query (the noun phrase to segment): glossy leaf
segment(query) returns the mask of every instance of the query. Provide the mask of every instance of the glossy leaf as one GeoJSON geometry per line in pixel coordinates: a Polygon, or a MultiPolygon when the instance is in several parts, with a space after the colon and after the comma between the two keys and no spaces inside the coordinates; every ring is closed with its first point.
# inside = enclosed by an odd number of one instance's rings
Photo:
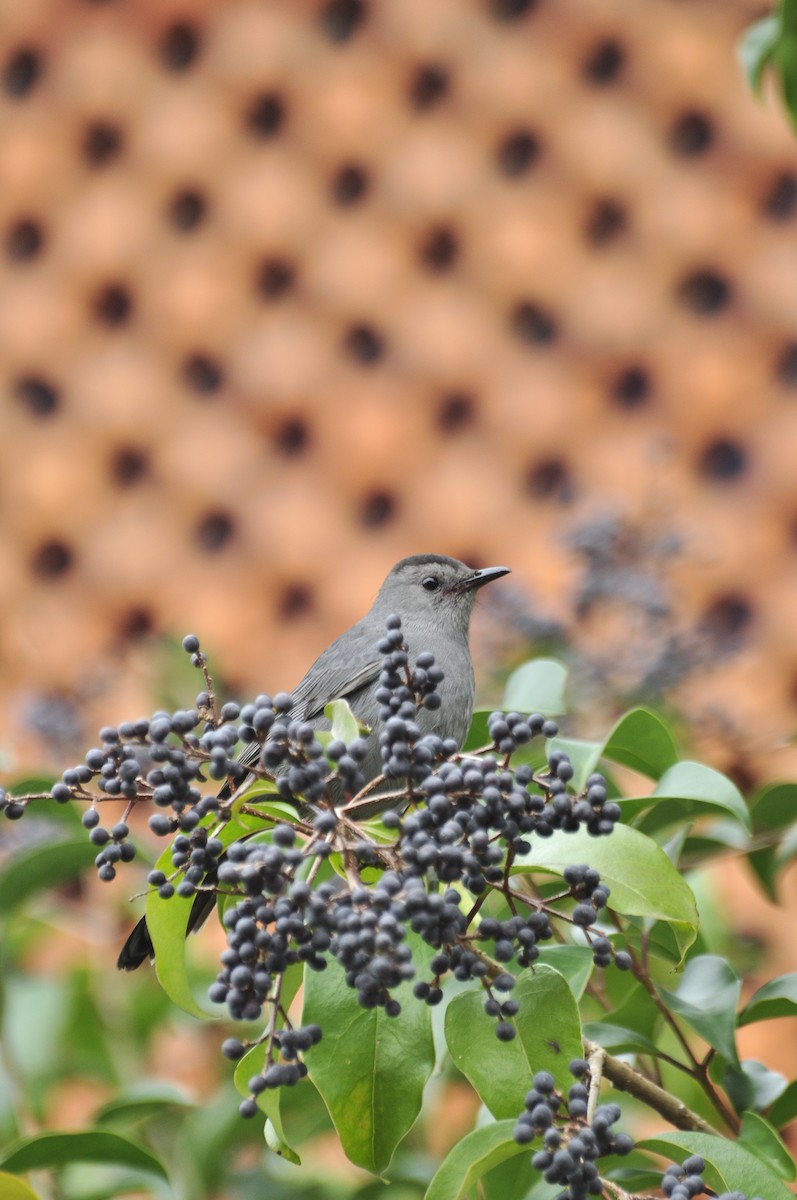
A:
{"type": "Polygon", "coordinates": [[[787,1086],[786,1078],[780,1073],[772,1070],[756,1060],[747,1059],[737,1066],[720,1057],[712,1065],[712,1078],[718,1078],[731,1101],[736,1112],[741,1113],[747,1110],[762,1112],[769,1108],[783,1093],[787,1086]],[[721,1068],[718,1075],[717,1068],[721,1068]]]}
{"type": "Polygon", "coordinates": [[[751,801],[750,812],[753,829],[756,833],[768,832],[784,829],[793,825],[797,819],[797,783],[774,783],[763,788],[751,801]]]}
{"type": "Polygon", "coordinates": [[[763,1020],[797,1015],[797,972],[780,976],[769,981],[756,991],[744,1008],[739,1019],[739,1024],[744,1025],[763,1020]]]}
{"type": "Polygon", "coordinates": [[[657,1055],[659,1048],[658,1044],[642,1033],[608,1020],[588,1022],[584,1026],[584,1036],[597,1043],[604,1049],[614,1054],[637,1053],[657,1055]]]}
{"type": "Polygon", "coordinates": [[[603,743],[579,740],[558,735],[550,741],[549,750],[557,749],[562,751],[568,755],[574,770],[573,786],[578,790],[583,789],[587,779],[597,768],[601,755],[603,743]]]}
{"type": "Polygon", "coordinates": [[[564,977],[576,999],[580,1000],[592,975],[593,967],[593,953],[588,947],[563,944],[555,945],[546,944],[540,947],[538,963],[550,966],[564,977]]]}
{"type": "Polygon", "coordinates": [[[737,1012],[741,987],[740,979],[726,960],[717,956],[703,955],[692,959],[686,966],[676,992],[660,989],[672,1011],[683,1017],[698,1034],[732,1064],[739,1065],[735,1039],[737,1012]]]}
{"type": "Polygon", "coordinates": [[[769,1107],[767,1117],[770,1123],[777,1129],[781,1129],[797,1117],[797,1080],[793,1080],[769,1107]]]}
{"type": "Polygon", "coordinates": [[[772,1125],[757,1113],[746,1111],[743,1115],[739,1136],[740,1143],[764,1162],[784,1180],[794,1181],[796,1172],[795,1164],[787,1148],[772,1125]]]}
{"type": "Polygon", "coordinates": [[[679,1162],[691,1154],[697,1154],[705,1160],[707,1168],[703,1178],[716,1192],[739,1191],[750,1197],[759,1197],[763,1200],[793,1200],[793,1196],[776,1173],[763,1164],[761,1160],[740,1144],[725,1138],[694,1132],[676,1132],[650,1138],[638,1143],[638,1148],[648,1150],[679,1162]]]}
{"type": "Polygon", "coordinates": [[[466,1076],[490,1111],[498,1119],[518,1114],[518,1101],[528,1089],[531,1076],[538,1070],[550,1071],[561,1088],[567,1089],[572,1082],[567,1063],[583,1054],[579,1015],[574,996],[564,978],[551,968],[543,965],[521,976],[511,994],[521,1007],[513,1022],[518,1032],[514,1040],[506,1043],[498,1040],[495,1033],[495,1020],[484,1012],[484,994],[481,989],[470,989],[453,998],[446,1011],[445,1030],[447,1043],[455,1065],[466,1076]]]}
{"type": "Polygon", "coordinates": [[[610,836],[596,838],[582,831],[574,833],[557,833],[546,839],[535,839],[528,854],[514,861],[512,873],[529,872],[541,867],[560,875],[568,864],[583,862],[597,869],[610,889],[609,908],[620,914],[664,921],[672,928],[681,957],[693,942],[698,929],[698,916],[693,894],[688,885],[658,845],[651,839],[629,826],[617,825],[610,836]]]}
{"type": "Polygon", "coordinates": [[[620,804],[626,815],[649,809],[643,826],[646,830],[662,828],[671,823],[693,814],[707,812],[722,812],[732,816],[748,833],[751,828],[750,813],[741,793],[727,776],[703,764],[683,760],[669,768],[660,778],[654,791],[650,796],[626,800],[620,804]]]}
{"type": "Polygon", "coordinates": [[[535,1200],[549,1200],[541,1190],[549,1186],[541,1182],[540,1173],[531,1166],[531,1154],[517,1154],[492,1167],[479,1181],[481,1200],[501,1200],[531,1200],[531,1190],[535,1188],[535,1200]]]}
{"type": "Polygon", "coordinates": [[[146,1087],[123,1094],[102,1106],[95,1114],[94,1121],[96,1125],[107,1125],[117,1123],[131,1123],[152,1117],[176,1108],[194,1108],[193,1102],[180,1090],[169,1084],[149,1083],[146,1087]]]}
{"type": "Polygon", "coordinates": [[[678,762],[678,750],[668,725],[659,715],[643,706],[630,711],[619,720],[603,744],[602,757],[626,766],[650,778],[659,779],[666,770],[678,762]]]}
{"type": "MultiPolygon", "coordinates": [[[[402,1004],[402,1011],[396,1019],[386,1016],[382,1008],[364,1009],[357,1002],[356,992],[346,985],[343,969],[333,959],[323,972],[308,971],[305,979],[303,1023],[318,1023],[324,1031],[323,1040],[306,1056],[311,1078],[324,1099],[348,1157],[359,1166],[378,1174],[386,1169],[398,1144],[415,1122],[421,1107],[424,1087],[435,1064],[430,1009],[412,996],[412,981],[399,986],[393,994],[402,1004]]],[[[430,953],[415,937],[412,941],[416,969],[420,977],[430,953]]]]}
{"type": "Polygon", "coordinates": [[[772,13],[752,23],[744,32],[738,43],[738,56],[749,86],[755,94],[760,94],[764,71],[771,62],[780,33],[780,24],[778,14],[772,13]]]}
{"type": "Polygon", "coordinates": [[[24,1181],[10,1174],[0,1171],[0,1196],[5,1200],[40,1200],[39,1194],[33,1191],[31,1187],[24,1181]]]}
{"type": "Polygon", "coordinates": [[[360,726],[347,701],[343,699],[335,699],[324,707],[324,715],[331,721],[331,731],[333,738],[339,739],[348,744],[355,740],[360,734],[360,726]]]}
{"type": "Polygon", "coordinates": [[[98,850],[85,836],[74,840],[49,842],[37,845],[31,849],[11,855],[0,870],[0,913],[5,914],[24,903],[33,895],[41,891],[49,891],[76,878],[93,865],[98,850]]]}
{"type": "Polygon", "coordinates": [[[74,1163],[99,1163],[130,1168],[166,1178],[166,1171],[158,1159],[142,1146],[116,1133],[108,1131],[48,1133],[23,1139],[7,1148],[0,1158],[0,1168],[16,1173],[64,1167],[74,1163]]]}
{"type": "MultiPolygon", "coordinates": [[[[283,1129],[281,1109],[282,1089],[267,1089],[255,1096],[258,1107],[267,1118],[264,1134],[269,1149],[295,1165],[300,1165],[301,1159],[295,1150],[289,1143],[283,1129]]],[[[251,1048],[237,1063],[234,1073],[234,1083],[239,1093],[246,1098],[252,1097],[247,1083],[252,1077],[261,1073],[265,1059],[266,1047],[264,1042],[251,1048]]],[[[303,980],[303,966],[298,963],[288,968],[284,975],[280,995],[280,1005],[284,1011],[288,1010],[303,980]]]]}
{"type": "MultiPolygon", "coordinates": [[[[175,895],[163,900],[154,889],[147,893],[146,910],[147,924],[154,949],[156,970],[159,982],[173,1003],[191,1015],[206,1020],[213,1015],[197,1003],[189,980],[186,958],[186,930],[195,897],[182,897],[175,895]]],[[[264,828],[257,817],[241,814],[216,830],[215,835],[226,847],[246,834],[264,828]]],[[[155,865],[168,876],[173,871],[170,848],[168,846],[155,865]]]]}
{"type": "Polygon", "coordinates": [[[517,1145],[512,1136],[516,1120],[503,1120],[480,1128],[461,1139],[448,1154],[436,1172],[425,1194],[424,1200],[457,1200],[468,1195],[482,1177],[493,1168],[518,1154],[528,1155],[528,1147],[517,1145]]]}
{"type": "Polygon", "coordinates": [[[567,678],[567,671],[564,665],[557,660],[546,658],[536,658],[522,665],[511,673],[506,683],[502,706],[504,710],[525,713],[539,713],[545,716],[556,716],[567,711],[564,694],[567,678]]]}

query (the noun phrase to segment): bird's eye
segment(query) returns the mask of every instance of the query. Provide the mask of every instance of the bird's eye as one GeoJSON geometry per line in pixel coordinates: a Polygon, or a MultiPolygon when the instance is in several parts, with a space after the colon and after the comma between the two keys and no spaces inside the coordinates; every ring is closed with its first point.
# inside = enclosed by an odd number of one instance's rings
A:
{"type": "Polygon", "coordinates": [[[422,581],[422,587],[429,592],[434,592],[440,587],[440,580],[434,576],[427,576],[422,581]]]}

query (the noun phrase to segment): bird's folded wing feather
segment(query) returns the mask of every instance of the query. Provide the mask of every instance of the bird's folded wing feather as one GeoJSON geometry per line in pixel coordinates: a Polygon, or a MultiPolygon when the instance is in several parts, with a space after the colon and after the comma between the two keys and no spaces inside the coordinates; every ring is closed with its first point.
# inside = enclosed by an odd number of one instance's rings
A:
{"type": "MultiPolygon", "coordinates": [[[[349,654],[344,656],[335,642],[323,653],[292,692],[295,702],[291,716],[301,720],[311,720],[322,715],[327,704],[336,699],[348,699],[349,701],[378,678],[382,665],[381,658],[374,653],[372,632],[368,631],[367,635],[349,639],[349,654]]],[[[246,746],[238,758],[242,766],[251,766],[258,761],[261,750],[260,742],[254,742],[246,746]]]]}
{"type": "Polygon", "coordinates": [[[381,670],[381,660],[375,659],[356,669],[349,663],[326,667],[321,663],[311,679],[308,674],[293,693],[297,703],[293,713],[301,719],[310,720],[321,715],[327,704],[336,699],[349,699],[376,680],[381,670]]]}

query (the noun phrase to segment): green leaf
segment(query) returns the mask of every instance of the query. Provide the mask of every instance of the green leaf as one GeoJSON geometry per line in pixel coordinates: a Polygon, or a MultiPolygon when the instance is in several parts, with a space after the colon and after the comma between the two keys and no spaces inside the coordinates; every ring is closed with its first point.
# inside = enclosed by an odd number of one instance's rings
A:
{"type": "Polygon", "coordinates": [[[646,831],[661,829],[691,814],[718,811],[729,814],[749,833],[751,826],[749,809],[737,787],[723,774],[703,764],[683,760],[670,768],[661,777],[652,795],[620,801],[625,818],[645,809],[650,809],[642,825],[646,831]]]}
{"type": "MultiPolygon", "coordinates": [[[[206,1020],[214,1015],[199,1005],[194,996],[187,970],[186,951],[186,929],[195,897],[183,897],[176,895],[163,900],[153,888],[147,894],[146,915],[149,932],[155,952],[155,963],[158,980],[172,1002],[191,1015],[206,1020]]],[[[240,814],[214,832],[226,847],[246,834],[263,829],[263,823],[255,817],[240,814]]],[[[168,846],[155,865],[168,876],[173,872],[171,850],[168,846]]]]}
{"type": "Polygon", "coordinates": [[[760,1159],[736,1142],[728,1139],[695,1132],[677,1132],[650,1138],[638,1143],[638,1148],[681,1161],[690,1154],[697,1154],[705,1160],[707,1168],[703,1178],[716,1192],[739,1191],[750,1197],[759,1197],[763,1200],[793,1200],[793,1196],[776,1173],[763,1164],[760,1159]]]}
{"type": "Polygon", "coordinates": [[[739,1019],[740,1026],[763,1020],[795,1015],[797,1011],[797,973],[789,973],[768,981],[754,994],[743,1009],[739,1019]]]}
{"type": "Polygon", "coordinates": [[[728,962],[719,956],[701,955],[687,963],[676,992],[660,989],[670,1008],[685,1019],[702,1038],[732,1064],[740,1066],[735,1041],[736,1016],[741,988],[741,981],[728,962]]]}
{"type": "Polygon", "coordinates": [[[588,947],[563,944],[557,945],[546,945],[539,947],[538,964],[546,964],[563,975],[577,1001],[581,999],[592,974],[593,968],[593,953],[588,947]]]}
{"type": "Polygon", "coordinates": [[[84,837],[76,840],[50,842],[37,845],[29,850],[13,854],[4,864],[0,876],[0,913],[7,913],[27,901],[31,896],[40,891],[49,891],[62,884],[73,880],[93,865],[98,850],[84,837]]]}
{"type": "Polygon", "coordinates": [[[604,1049],[614,1054],[627,1053],[638,1053],[658,1055],[660,1048],[657,1043],[638,1031],[613,1023],[605,1021],[585,1022],[584,1029],[584,1036],[591,1040],[597,1042],[604,1049]]]}
{"type": "Polygon", "coordinates": [[[550,1186],[540,1182],[540,1173],[532,1167],[530,1154],[514,1156],[495,1166],[480,1180],[480,1200],[483,1193],[483,1200],[531,1200],[532,1189],[535,1189],[535,1200],[547,1200],[540,1189],[550,1186]]]}
{"type": "Polygon", "coordinates": [[[4,1172],[0,1172],[0,1195],[5,1200],[40,1200],[38,1193],[34,1192],[26,1182],[4,1172]]]}
{"type": "Polygon", "coordinates": [[[471,1193],[478,1180],[494,1167],[519,1154],[528,1154],[528,1147],[519,1145],[512,1138],[516,1120],[503,1120],[478,1129],[462,1138],[447,1155],[435,1174],[425,1194],[424,1200],[457,1200],[471,1193]]]}
{"type": "Polygon", "coordinates": [[[761,1112],[769,1108],[786,1090],[787,1082],[783,1075],[768,1068],[757,1060],[749,1059],[743,1061],[738,1067],[719,1056],[712,1064],[712,1078],[718,1078],[731,1101],[736,1112],[741,1113],[748,1109],[757,1112],[761,1112]]]}
{"type": "Polygon", "coordinates": [[[73,1163],[100,1163],[131,1168],[167,1179],[165,1168],[157,1158],[138,1144],[116,1133],[108,1131],[49,1133],[22,1139],[10,1146],[0,1158],[0,1167],[15,1173],[63,1167],[73,1163]]]}
{"type": "Polygon", "coordinates": [[[517,1037],[509,1043],[500,1042],[495,1036],[495,1021],[484,1013],[484,994],[481,988],[468,990],[453,998],[446,1011],[445,1027],[446,1039],[454,1064],[468,1079],[496,1119],[517,1115],[519,1102],[528,1089],[531,1076],[538,1070],[550,1070],[561,1089],[567,1089],[572,1081],[567,1064],[583,1053],[579,1016],[575,998],[565,979],[552,968],[542,965],[521,976],[511,994],[521,1007],[514,1021],[517,1037]]]}
{"type": "Polygon", "coordinates": [[[797,1117],[797,1080],[793,1080],[769,1108],[767,1115],[769,1122],[777,1129],[781,1129],[797,1117]]]}
{"type": "Polygon", "coordinates": [[[574,739],[558,735],[549,742],[549,750],[557,749],[567,754],[574,769],[573,787],[579,791],[585,786],[586,780],[595,770],[600,759],[603,743],[574,739]]]}
{"type": "Polygon", "coordinates": [[[777,13],[772,13],[754,22],[744,31],[737,45],[737,54],[749,86],[756,95],[760,95],[763,74],[767,66],[771,61],[778,41],[780,30],[780,22],[777,13]]]}
{"type": "Polygon", "coordinates": [[[744,1112],[738,1141],[764,1162],[784,1180],[793,1181],[796,1173],[795,1164],[787,1148],[772,1125],[757,1113],[744,1112]]]}
{"type": "Polygon", "coordinates": [[[331,723],[331,731],[333,738],[342,740],[347,745],[360,736],[360,726],[349,705],[345,699],[336,699],[327,704],[324,709],[324,713],[331,723]]]}
{"type": "MultiPolygon", "coordinates": [[[[268,1089],[254,1096],[258,1106],[266,1117],[265,1136],[267,1145],[272,1151],[295,1165],[301,1165],[301,1159],[289,1143],[283,1129],[281,1110],[282,1089],[268,1089]]],[[[265,1059],[266,1045],[262,1043],[251,1048],[237,1063],[234,1073],[234,1083],[239,1093],[246,1098],[252,1097],[247,1083],[253,1076],[261,1073],[265,1059]]],[[[284,975],[280,995],[280,1006],[286,1013],[303,980],[303,964],[297,963],[288,968],[284,975]]]]}
{"type": "Polygon", "coordinates": [[[766,786],[753,797],[750,806],[750,813],[754,833],[770,832],[787,828],[793,825],[797,819],[797,783],[775,783],[766,786]]]}
{"type": "Polygon", "coordinates": [[[793,0],[781,0],[778,16],[780,21],[779,33],[772,52],[774,63],[779,76],[782,98],[793,121],[797,118],[797,8],[793,0]]]}
{"type": "Polygon", "coordinates": [[[545,716],[555,716],[567,711],[564,693],[568,672],[562,663],[554,659],[538,658],[525,663],[512,672],[506,683],[502,707],[507,711],[516,711],[524,713],[539,713],[545,716]]]}
{"type": "Polygon", "coordinates": [[[539,867],[560,875],[568,864],[584,862],[598,870],[602,879],[610,888],[609,908],[620,914],[667,922],[672,929],[681,959],[695,939],[699,922],[694,897],[688,885],[658,845],[651,839],[629,826],[617,825],[610,836],[596,838],[582,831],[571,833],[558,832],[548,839],[535,839],[529,853],[513,862],[512,873],[532,872],[539,867]]]}
{"type": "Polygon", "coordinates": [[[650,778],[657,779],[669,768],[675,765],[679,758],[677,747],[668,726],[660,716],[647,708],[640,707],[630,711],[619,720],[604,743],[601,756],[626,766],[650,778]]]}
{"type": "MultiPolygon", "coordinates": [[[[412,996],[412,982],[406,982],[392,993],[403,1005],[399,1017],[388,1017],[382,1008],[364,1009],[358,1004],[355,991],[346,985],[344,970],[333,960],[323,972],[308,971],[305,977],[303,1023],[318,1023],[325,1034],[306,1059],[311,1078],[323,1097],[349,1160],[379,1175],[387,1167],[398,1144],[416,1120],[421,1107],[423,1090],[435,1063],[430,1009],[412,996]]],[[[407,939],[412,946],[416,971],[421,973],[432,952],[414,936],[407,939]]]]}
{"type": "Polygon", "coordinates": [[[95,1113],[94,1122],[98,1125],[106,1125],[118,1122],[130,1123],[159,1115],[164,1112],[176,1108],[191,1109],[195,1106],[185,1093],[172,1085],[164,1083],[160,1084],[149,1082],[138,1090],[132,1089],[127,1093],[116,1097],[104,1105],[95,1113]]]}

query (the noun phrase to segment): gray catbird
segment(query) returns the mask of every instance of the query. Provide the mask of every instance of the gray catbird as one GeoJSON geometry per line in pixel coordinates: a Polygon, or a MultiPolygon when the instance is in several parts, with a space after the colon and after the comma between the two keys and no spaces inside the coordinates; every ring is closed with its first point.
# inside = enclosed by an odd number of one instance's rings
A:
{"type": "MultiPolygon", "coordinates": [[[[438,689],[442,701],[438,709],[419,708],[416,721],[424,733],[434,732],[444,738],[452,738],[461,746],[469,730],[474,698],[474,676],[469,643],[469,627],[477,589],[510,571],[502,566],[475,570],[452,558],[434,554],[419,554],[401,560],[391,569],[368,613],[324,650],[292,693],[296,703],[291,715],[321,729],[330,727],[323,710],[331,700],[345,697],[357,719],[372,729],[367,755],[359,768],[368,782],[382,773],[379,740],[379,705],[375,696],[382,664],[376,646],[385,633],[387,616],[398,613],[411,656],[428,651],[446,674],[438,689]]],[[[117,964],[120,969],[133,970],[153,952],[144,918],[133,931],[121,951],[117,964]]],[[[197,929],[214,907],[214,893],[199,892],[187,927],[197,929]]],[[[240,761],[248,766],[259,755],[260,747],[254,742],[243,754],[240,761]]]]}

